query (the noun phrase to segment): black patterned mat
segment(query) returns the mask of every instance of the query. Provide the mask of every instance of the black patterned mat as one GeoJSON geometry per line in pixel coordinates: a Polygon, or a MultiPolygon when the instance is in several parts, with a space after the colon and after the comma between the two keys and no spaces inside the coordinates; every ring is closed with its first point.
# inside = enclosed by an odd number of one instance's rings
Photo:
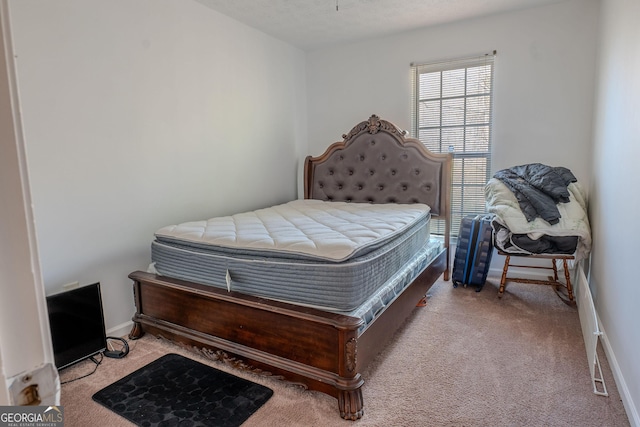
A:
{"type": "Polygon", "coordinates": [[[274,394],[271,389],[176,354],[167,354],[99,391],[93,395],[93,400],[140,426],[239,426],[267,401],[274,394]]]}

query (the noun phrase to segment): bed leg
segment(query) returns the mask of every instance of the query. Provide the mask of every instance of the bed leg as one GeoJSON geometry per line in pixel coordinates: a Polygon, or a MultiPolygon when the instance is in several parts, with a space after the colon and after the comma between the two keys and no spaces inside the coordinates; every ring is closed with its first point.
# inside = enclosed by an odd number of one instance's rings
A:
{"type": "Polygon", "coordinates": [[[343,419],[350,420],[356,420],[361,418],[364,413],[361,386],[354,390],[339,390],[338,398],[340,415],[343,419]]]}
{"type": "Polygon", "coordinates": [[[135,340],[141,338],[144,334],[144,332],[140,323],[134,321],[133,324],[132,328],[128,336],[130,340],[135,340]]]}
{"type": "Polygon", "coordinates": [[[132,328],[128,336],[130,340],[135,340],[140,338],[145,334],[140,323],[136,321],[137,317],[140,312],[141,303],[140,294],[140,288],[141,284],[140,281],[134,279],[133,287],[132,288],[136,310],[133,319],[132,317],[133,324],[132,328]]]}

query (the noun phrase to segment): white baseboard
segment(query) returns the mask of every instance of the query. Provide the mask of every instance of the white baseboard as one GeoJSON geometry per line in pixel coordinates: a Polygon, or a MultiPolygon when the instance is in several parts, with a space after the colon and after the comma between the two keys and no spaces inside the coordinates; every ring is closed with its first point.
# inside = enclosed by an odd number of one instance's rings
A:
{"type": "Polygon", "coordinates": [[[613,375],[619,393],[626,411],[631,427],[640,427],[640,418],[639,413],[632,399],[627,385],[616,359],[615,354],[608,340],[607,335],[598,316],[598,323],[602,333],[601,340],[605,354],[613,375]]]}
{"type": "Polygon", "coordinates": [[[133,325],[133,321],[128,321],[109,329],[109,330],[105,331],[107,336],[116,337],[127,337],[133,325]]]}

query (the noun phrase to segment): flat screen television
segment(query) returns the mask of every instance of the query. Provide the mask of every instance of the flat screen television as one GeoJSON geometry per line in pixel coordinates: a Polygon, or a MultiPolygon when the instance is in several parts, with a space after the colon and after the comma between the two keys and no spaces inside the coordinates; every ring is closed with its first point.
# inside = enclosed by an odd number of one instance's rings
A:
{"type": "Polygon", "coordinates": [[[54,354],[55,365],[60,370],[106,350],[106,337],[104,319],[101,300],[100,283],[95,283],[71,290],[51,295],[46,297],[48,310],[51,335],[54,354]]]}

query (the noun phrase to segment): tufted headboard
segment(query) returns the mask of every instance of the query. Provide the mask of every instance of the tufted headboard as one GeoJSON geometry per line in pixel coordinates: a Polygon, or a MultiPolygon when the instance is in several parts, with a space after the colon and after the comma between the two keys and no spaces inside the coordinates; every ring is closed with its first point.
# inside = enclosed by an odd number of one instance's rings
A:
{"type": "Polygon", "coordinates": [[[344,141],[331,144],[322,155],[317,157],[308,156],[305,160],[304,173],[304,199],[373,203],[423,203],[430,206],[432,218],[444,219],[444,244],[446,251],[446,265],[444,276],[445,281],[449,279],[449,241],[451,222],[450,212],[452,157],[450,153],[432,153],[417,139],[405,137],[406,131],[401,130],[391,123],[373,114],[369,119],[358,124],[348,134],[343,135],[344,141]]]}
{"type": "Polygon", "coordinates": [[[305,161],[304,198],[334,201],[346,201],[372,203],[424,203],[431,207],[432,216],[445,219],[449,216],[450,202],[451,172],[452,155],[432,153],[417,139],[405,137],[406,131],[401,130],[391,123],[373,114],[369,119],[358,124],[348,134],[343,135],[344,141],[331,144],[322,156],[314,157],[308,156],[305,161]]]}

